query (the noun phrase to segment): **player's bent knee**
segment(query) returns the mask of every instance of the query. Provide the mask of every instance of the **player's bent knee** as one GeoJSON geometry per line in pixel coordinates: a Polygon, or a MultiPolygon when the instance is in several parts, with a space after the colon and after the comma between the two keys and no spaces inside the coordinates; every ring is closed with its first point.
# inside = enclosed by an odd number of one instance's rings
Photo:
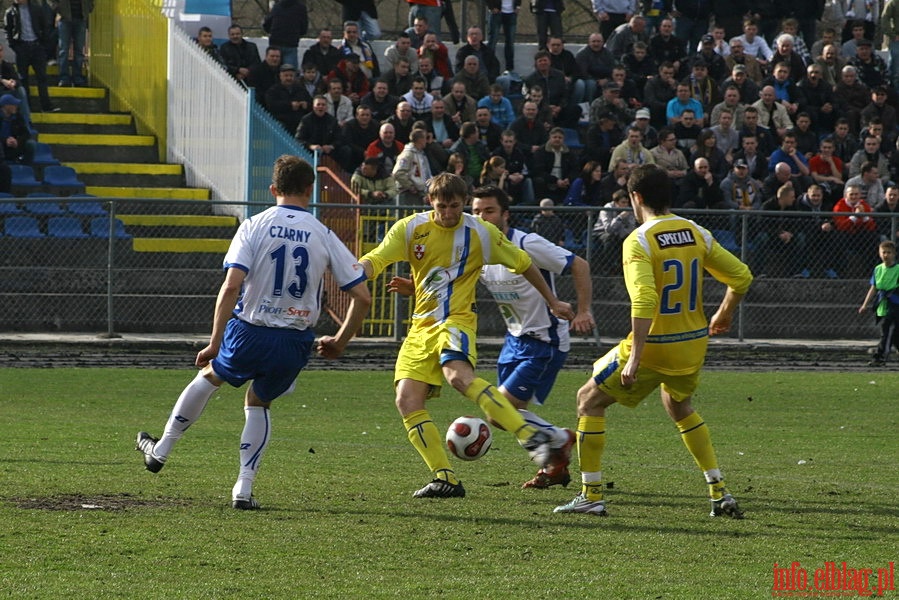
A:
{"type": "Polygon", "coordinates": [[[577,396],[577,408],[578,416],[585,416],[605,408],[600,406],[601,396],[600,390],[592,379],[578,389],[577,396]]]}

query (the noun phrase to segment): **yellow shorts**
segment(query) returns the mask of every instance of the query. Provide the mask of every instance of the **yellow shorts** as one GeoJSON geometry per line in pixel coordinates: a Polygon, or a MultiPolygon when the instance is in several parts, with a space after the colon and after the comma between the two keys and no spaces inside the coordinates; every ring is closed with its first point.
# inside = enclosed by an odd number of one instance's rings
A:
{"type": "Polygon", "coordinates": [[[395,365],[395,383],[403,379],[411,379],[430,384],[432,388],[428,397],[438,397],[444,380],[441,366],[444,361],[443,353],[449,351],[455,354],[454,358],[466,358],[472,366],[477,366],[476,334],[466,328],[454,325],[440,324],[425,329],[411,330],[402,345],[395,365]]]}
{"type": "Polygon", "coordinates": [[[624,387],[621,382],[621,373],[629,356],[628,348],[622,342],[594,363],[592,377],[598,387],[611,396],[620,404],[632,408],[636,406],[659,386],[677,402],[683,401],[692,395],[698,386],[700,371],[685,375],[668,375],[642,366],[638,368],[636,382],[630,386],[624,387]]]}

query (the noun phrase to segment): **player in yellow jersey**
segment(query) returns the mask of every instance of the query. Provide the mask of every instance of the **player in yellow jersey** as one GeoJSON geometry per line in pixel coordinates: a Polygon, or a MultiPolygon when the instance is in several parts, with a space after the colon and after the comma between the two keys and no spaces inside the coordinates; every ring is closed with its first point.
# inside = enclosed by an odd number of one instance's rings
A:
{"type": "Polygon", "coordinates": [[[699,374],[705,359],[708,336],[727,332],[731,325],[734,311],[752,283],[752,276],[747,266],[720,246],[706,229],[670,212],[670,181],[666,172],[655,165],[644,165],[635,169],[628,179],[628,190],[639,226],[623,243],[624,276],[631,303],[632,331],[619,345],[594,363],[592,376],[577,393],[578,429],[578,449],[582,479],[582,490],[570,503],[556,507],[554,512],[606,515],[606,508],[602,493],[601,460],[605,444],[605,410],[616,402],[633,408],[660,385],[662,403],[676,425],[687,448],[704,474],[709,490],[713,516],[743,517],[738,504],[726,490],[707,426],[691,406],[691,398],[699,382],[699,374]],[[728,287],[721,304],[709,323],[703,313],[702,294],[703,275],[706,271],[728,287]]]}
{"type": "Polygon", "coordinates": [[[468,196],[468,187],[464,180],[453,174],[443,173],[434,177],[428,184],[428,200],[434,210],[412,215],[394,224],[378,247],[361,258],[360,262],[370,280],[391,264],[408,260],[415,285],[415,306],[410,329],[398,356],[395,371],[396,405],[402,417],[410,441],[432,472],[432,481],[414,493],[413,497],[463,497],[465,493],[450,464],[442,442],[442,436],[425,408],[426,400],[439,394],[444,378],[455,389],[477,404],[492,421],[513,434],[541,467],[546,466],[550,456],[551,436],[526,423],[522,416],[494,386],[475,375],[477,318],[474,305],[476,284],[484,264],[501,264],[523,275],[543,296],[554,315],[569,320],[574,317],[571,305],[557,299],[527,254],[508,240],[495,226],[463,212],[468,196]]]}

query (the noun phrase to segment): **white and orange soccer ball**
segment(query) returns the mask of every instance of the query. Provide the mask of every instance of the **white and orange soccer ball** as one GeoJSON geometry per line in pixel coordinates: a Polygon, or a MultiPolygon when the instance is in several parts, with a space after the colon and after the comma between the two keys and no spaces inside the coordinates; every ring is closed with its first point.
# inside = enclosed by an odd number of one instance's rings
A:
{"type": "Polygon", "coordinates": [[[472,461],[484,456],[491,447],[492,439],[492,431],[486,422],[480,418],[469,416],[458,417],[449,427],[446,436],[446,444],[451,453],[461,460],[472,461]]]}

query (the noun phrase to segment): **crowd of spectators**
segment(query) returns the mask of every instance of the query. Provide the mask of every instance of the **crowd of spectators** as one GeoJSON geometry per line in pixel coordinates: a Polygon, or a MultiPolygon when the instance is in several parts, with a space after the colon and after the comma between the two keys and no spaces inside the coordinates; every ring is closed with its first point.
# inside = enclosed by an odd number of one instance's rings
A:
{"type": "MultiPolygon", "coordinates": [[[[899,5],[852,1],[834,26],[823,26],[810,1],[777,9],[791,12],[783,16],[756,11],[750,1],[744,15],[713,15],[705,2],[676,2],[672,13],[666,3],[643,3],[644,15],[629,1],[593,0],[598,26],[583,48],[573,53],[562,38],[563,1],[531,1],[540,39],[529,70],[514,72],[516,48],[509,43],[497,54],[501,30],[507,43],[514,38],[520,1],[487,1],[488,36],[477,26],[469,27],[452,56],[441,37],[441,3],[410,0],[409,27],[380,55],[369,42],[380,34],[375,13],[344,22],[339,33],[325,27],[298,62],[292,37],[275,44],[276,8],[298,0],[281,0],[272,11],[272,38],[261,62],[234,27],[216,54],[232,76],[257,89],[256,97],[307,148],[329,156],[352,177],[354,187],[367,202],[421,203],[427,178],[441,171],[456,171],[473,186],[492,184],[509,191],[516,204],[543,208],[517,216],[516,225],[548,231],[553,241],[578,244],[591,234],[605,258],[615,259],[615,246],[636,226],[617,210],[629,206],[624,187],[630,169],[647,162],[662,165],[674,181],[673,208],[852,213],[845,217],[796,219],[794,215],[755,220],[749,238],[756,273],[836,277],[855,263],[864,271],[876,260],[877,236],[890,236],[890,228],[860,212],[894,212],[899,194],[899,155],[896,151],[899,59],[888,65],[874,49],[872,21],[890,38],[890,53],[899,56],[899,5]],[[553,211],[558,206],[596,206],[593,231],[583,216],[553,211]]],[[[714,231],[739,232],[740,220],[732,212],[695,218],[714,231]]]]}

